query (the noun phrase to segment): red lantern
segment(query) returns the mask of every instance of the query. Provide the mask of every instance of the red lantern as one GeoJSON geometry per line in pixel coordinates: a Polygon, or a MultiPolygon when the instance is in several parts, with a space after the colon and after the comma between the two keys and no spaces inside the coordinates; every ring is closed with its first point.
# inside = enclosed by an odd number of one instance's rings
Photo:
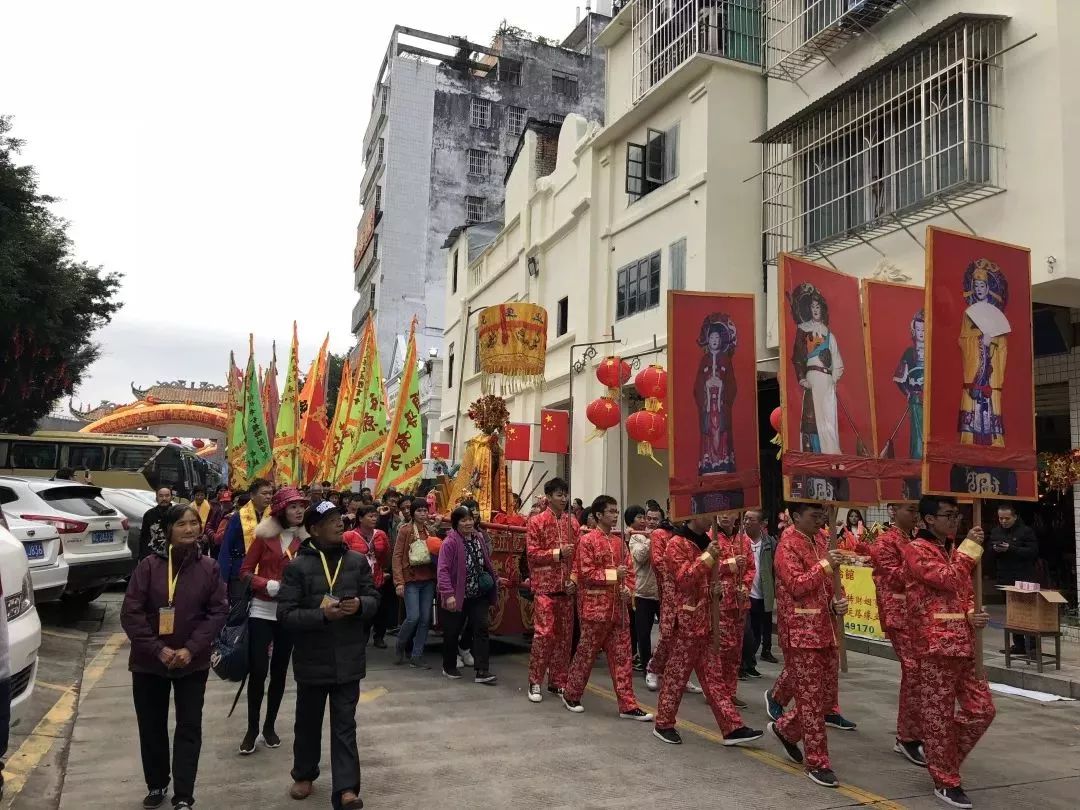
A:
{"type": "Polygon", "coordinates": [[[636,376],[634,382],[635,387],[641,396],[646,399],[665,399],[667,392],[667,382],[668,376],[666,370],[658,365],[650,365],[636,376]]]}
{"type": "Polygon", "coordinates": [[[585,439],[587,441],[602,435],[609,429],[618,425],[621,420],[621,410],[617,401],[610,397],[600,397],[589,404],[586,409],[586,417],[597,429],[585,439]]]}
{"type": "Polygon", "coordinates": [[[782,418],[782,412],[780,407],[776,407],[770,414],[770,424],[774,430],[778,432],[781,430],[782,418]]]}
{"type": "Polygon", "coordinates": [[[666,405],[662,402],[657,401],[655,413],[663,418],[665,426],[663,433],[656,441],[652,442],[653,450],[668,449],[668,434],[666,426],[667,413],[666,412],[666,405]]]}
{"type": "Polygon", "coordinates": [[[638,443],[638,454],[647,456],[656,462],[653,452],[654,444],[666,436],[666,417],[662,412],[646,410],[640,410],[628,417],[626,424],[627,433],[630,439],[638,443]]]}
{"type": "Polygon", "coordinates": [[[204,440],[199,438],[195,438],[192,442],[192,446],[196,449],[201,449],[206,446],[204,440]]]}
{"type": "Polygon", "coordinates": [[[618,357],[611,356],[601,361],[596,371],[596,377],[603,385],[610,389],[618,389],[629,380],[631,373],[630,365],[618,357]]]}
{"type": "Polygon", "coordinates": [[[180,438],[174,437],[170,440],[172,444],[182,445],[182,441],[180,438]]]}

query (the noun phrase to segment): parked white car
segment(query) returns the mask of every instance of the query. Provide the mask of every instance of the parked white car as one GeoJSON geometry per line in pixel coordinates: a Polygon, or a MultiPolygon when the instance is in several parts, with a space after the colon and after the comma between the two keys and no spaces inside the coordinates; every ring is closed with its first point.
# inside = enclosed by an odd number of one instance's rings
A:
{"type": "Polygon", "coordinates": [[[7,615],[10,654],[12,713],[13,725],[18,721],[21,706],[30,698],[35,684],[38,661],[38,653],[41,643],[41,625],[35,606],[33,585],[25,552],[21,543],[14,538],[0,519],[0,581],[3,587],[3,606],[7,615]]]}
{"type": "Polygon", "coordinates": [[[28,563],[33,582],[35,602],[39,604],[59,599],[66,590],[69,566],[63,555],[59,531],[50,524],[25,520],[15,515],[4,514],[10,533],[22,544],[28,563]]]}
{"type": "Polygon", "coordinates": [[[139,552],[142,520],[147,511],[156,505],[156,494],[147,490],[102,488],[102,497],[113,506],[127,519],[129,528],[128,535],[129,540],[128,544],[133,557],[137,559],[139,552]]]}
{"type": "Polygon", "coordinates": [[[64,557],[69,567],[64,599],[87,603],[97,598],[108,585],[125,579],[134,568],[135,562],[128,547],[128,524],[123,515],[101,497],[101,489],[95,486],[72,482],[13,476],[0,476],[0,504],[5,512],[29,521],[48,523],[59,532],[64,557]]]}

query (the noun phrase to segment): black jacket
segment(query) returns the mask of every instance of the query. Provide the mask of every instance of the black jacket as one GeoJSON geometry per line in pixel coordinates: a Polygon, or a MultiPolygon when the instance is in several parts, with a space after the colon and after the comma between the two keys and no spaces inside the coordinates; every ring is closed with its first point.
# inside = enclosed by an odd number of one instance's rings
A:
{"type": "Polygon", "coordinates": [[[996,552],[996,577],[998,585],[1012,585],[1016,581],[1036,581],[1036,564],[1039,553],[1038,541],[1032,529],[1025,524],[1021,519],[1017,518],[1014,524],[1007,529],[1000,526],[994,527],[990,533],[990,543],[991,547],[999,543],[1006,543],[1009,547],[1005,552],[996,552]]]}
{"type": "MultiPolygon", "coordinates": [[[[344,557],[332,594],[339,598],[358,596],[362,604],[356,614],[332,621],[327,620],[320,606],[324,596],[329,590],[327,579],[319,554],[308,540],[285,569],[278,597],[278,619],[289,632],[294,642],[293,662],[294,676],[298,683],[319,684],[341,684],[363,679],[366,674],[366,634],[364,628],[378,610],[379,594],[374,587],[370,568],[365,557],[342,546],[344,557]]],[[[326,552],[327,562],[332,575],[340,558],[337,552],[326,552]]]]}
{"type": "Polygon", "coordinates": [[[164,537],[161,531],[160,522],[171,507],[171,503],[163,506],[159,504],[152,507],[144,514],[141,526],[139,552],[139,560],[145,559],[152,551],[161,554],[164,550],[164,537]]]}

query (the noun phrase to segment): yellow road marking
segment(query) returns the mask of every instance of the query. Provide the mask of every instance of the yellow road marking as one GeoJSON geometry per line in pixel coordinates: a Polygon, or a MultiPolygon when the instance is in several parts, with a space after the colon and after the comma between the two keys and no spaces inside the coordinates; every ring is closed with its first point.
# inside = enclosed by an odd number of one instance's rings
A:
{"type": "MultiPolygon", "coordinates": [[[[886,810],[904,810],[904,806],[886,798],[852,785],[842,784],[836,791],[866,806],[886,810]]],[[[796,776],[803,777],[805,772],[803,768],[799,767],[780,757],[763,750],[738,747],[733,747],[740,753],[769,766],[796,776]]],[[[723,744],[723,736],[717,732],[692,722],[679,718],[677,727],[683,731],[687,731],[710,741],[723,744]]],[[[610,690],[588,683],[587,690],[612,702],[618,701],[616,695],[610,690]]],[[[646,711],[656,714],[656,708],[640,702],[639,706],[646,711]]]]}
{"type": "Polygon", "coordinates": [[[359,703],[369,703],[384,695],[388,694],[388,690],[383,687],[377,687],[370,690],[362,692],[359,697],[359,703]]]}
{"type": "Polygon", "coordinates": [[[53,691],[66,692],[73,688],[73,686],[67,686],[36,680],[35,685],[36,688],[45,688],[53,691]]]}
{"type": "Polygon", "coordinates": [[[29,776],[61,736],[64,725],[69,722],[76,712],[78,700],[96,685],[126,640],[124,633],[112,634],[84,671],[82,683],[78,695],[74,689],[50,684],[38,683],[46,688],[59,689],[63,692],[57,701],[39,722],[5,765],[5,794],[9,806],[24,787],[29,776]]]}

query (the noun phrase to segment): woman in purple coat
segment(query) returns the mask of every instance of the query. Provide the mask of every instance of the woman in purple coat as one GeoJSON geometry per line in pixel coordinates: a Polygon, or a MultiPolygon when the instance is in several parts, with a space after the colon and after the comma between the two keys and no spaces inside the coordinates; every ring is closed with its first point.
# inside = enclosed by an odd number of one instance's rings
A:
{"type": "Polygon", "coordinates": [[[458,643],[463,628],[467,619],[473,628],[472,654],[475,661],[475,683],[494,684],[496,677],[489,669],[489,608],[498,600],[498,580],[484,536],[477,530],[475,519],[467,507],[459,506],[450,514],[451,528],[439,551],[437,569],[437,583],[440,611],[440,620],[443,630],[443,675],[458,680],[461,676],[457,666],[458,643]]]}
{"type": "Polygon", "coordinates": [[[216,563],[201,553],[198,543],[201,531],[200,515],[189,505],[176,505],[167,510],[160,524],[166,544],[154,550],[139,563],[130,579],[121,612],[121,624],[131,643],[129,663],[144,775],[148,789],[143,808],[157,808],[165,802],[170,776],[170,749],[168,731],[170,691],[176,704],[176,725],[173,741],[173,808],[191,808],[194,803],[194,787],[202,739],[202,712],[212,644],[225,622],[229,611],[225,586],[216,563]]]}

